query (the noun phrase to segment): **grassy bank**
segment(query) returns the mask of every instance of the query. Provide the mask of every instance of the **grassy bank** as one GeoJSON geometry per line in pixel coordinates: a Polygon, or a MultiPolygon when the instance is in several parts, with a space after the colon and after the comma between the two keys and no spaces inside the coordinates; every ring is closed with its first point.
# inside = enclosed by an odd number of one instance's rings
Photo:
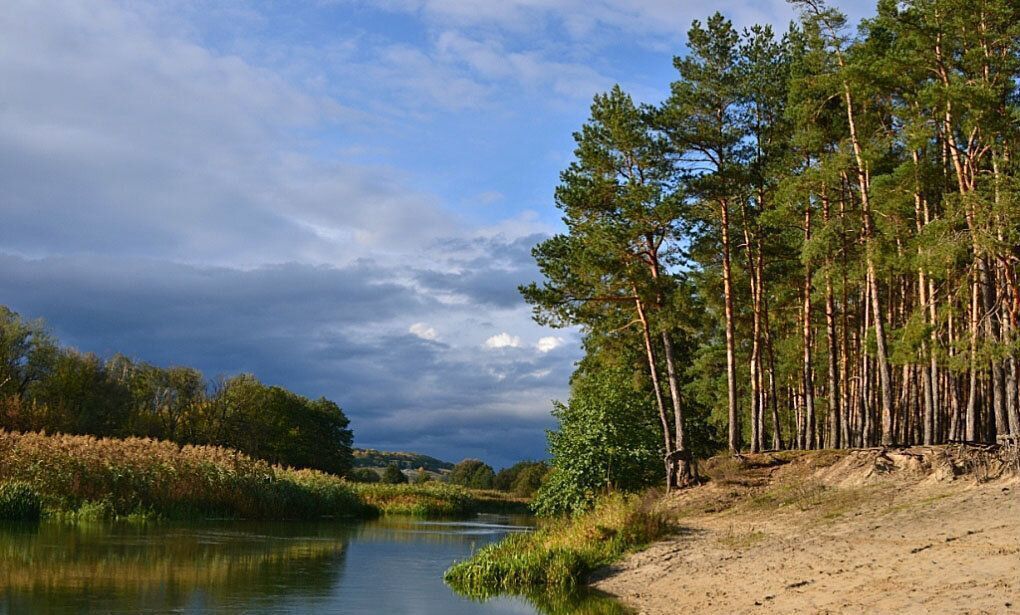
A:
{"type": "Polygon", "coordinates": [[[541,589],[568,590],[574,587],[593,571],[619,558],[624,554],[667,534],[670,528],[664,517],[655,511],[652,501],[630,496],[615,495],[603,499],[592,512],[576,517],[550,521],[534,533],[510,535],[502,541],[480,549],[469,559],[455,564],[446,572],[445,579],[455,589],[467,595],[486,595],[503,592],[528,594],[541,589]]]}
{"type": "Polygon", "coordinates": [[[9,498],[9,509],[18,511],[31,504],[24,494],[37,497],[43,515],[70,518],[154,517],[180,519],[220,517],[255,519],[315,519],[325,517],[365,517],[380,514],[454,515],[489,510],[496,504],[491,495],[442,484],[406,485],[359,485],[319,471],[281,468],[225,448],[205,446],[180,446],[170,442],[136,438],[119,439],[0,431],[0,488],[0,510],[9,498]]]}
{"type": "Polygon", "coordinates": [[[500,513],[517,513],[524,514],[528,512],[527,500],[512,498],[500,492],[473,490],[443,483],[429,482],[422,484],[385,484],[381,483],[351,484],[355,491],[364,502],[384,514],[401,514],[419,516],[455,516],[479,512],[500,513]]]}

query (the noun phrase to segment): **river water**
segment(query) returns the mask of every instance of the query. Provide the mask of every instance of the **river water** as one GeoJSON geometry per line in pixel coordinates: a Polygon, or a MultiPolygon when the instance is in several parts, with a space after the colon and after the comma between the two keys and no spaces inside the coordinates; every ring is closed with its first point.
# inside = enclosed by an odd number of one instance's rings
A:
{"type": "Polygon", "coordinates": [[[478,548],[511,532],[530,531],[528,518],[482,515],[463,521],[429,521],[398,517],[355,523],[279,523],[209,522],[185,524],[63,524],[51,522],[28,526],[0,526],[0,614],[96,613],[309,613],[449,615],[615,614],[624,612],[617,604],[599,596],[581,595],[531,600],[519,597],[497,597],[481,602],[459,596],[442,582],[443,571],[454,561],[465,558],[478,548]]]}

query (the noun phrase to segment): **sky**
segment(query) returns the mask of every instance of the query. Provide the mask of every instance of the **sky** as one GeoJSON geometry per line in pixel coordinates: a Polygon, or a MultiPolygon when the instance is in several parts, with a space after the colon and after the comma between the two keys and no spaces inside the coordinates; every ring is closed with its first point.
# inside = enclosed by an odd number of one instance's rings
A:
{"type": "MultiPolygon", "coordinates": [[[[768,22],[783,30],[795,13],[783,0],[495,0],[318,0],[309,2],[5,0],[0,23],[0,300],[27,318],[43,318],[63,343],[105,356],[120,352],[158,365],[195,365],[209,377],[247,372],[310,397],[326,396],[340,404],[351,419],[357,446],[421,452],[450,460],[481,458],[497,467],[545,455],[545,430],[554,426],[550,401],[567,399],[569,376],[581,354],[578,332],[538,327],[515,288],[539,278],[529,250],[561,227],[552,197],[559,173],[572,160],[572,133],[585,121],[592,96],[619,83],[641,103],[664,99],[691,20],[719,9],[739,27],[768,22]]],[[[869,12],[871,1],[844,0],[838,5],[855,21],[869,12]]]]}

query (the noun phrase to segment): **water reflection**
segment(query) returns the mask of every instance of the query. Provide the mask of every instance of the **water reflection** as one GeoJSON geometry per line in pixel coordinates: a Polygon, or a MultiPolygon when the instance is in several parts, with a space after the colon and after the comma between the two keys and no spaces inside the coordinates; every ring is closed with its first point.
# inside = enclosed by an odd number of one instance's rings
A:
{"type": "Polygon", "coordinates": [[[442,584],[442,573],[449,564],[509,532],[529,531],[530,519],[488,516],[464,521],[424,521],[408,518],[388,518],[361,524],[327,523],[318,524],[214,522],[187,525],[65,524],[48,523],[32,526],[0,525],[0,613],[253,613],[327,613],[560,614],[615,615],[622,612],[616,603],[596,596],[495,597],[481,602],[454,594],[442,584]]]}

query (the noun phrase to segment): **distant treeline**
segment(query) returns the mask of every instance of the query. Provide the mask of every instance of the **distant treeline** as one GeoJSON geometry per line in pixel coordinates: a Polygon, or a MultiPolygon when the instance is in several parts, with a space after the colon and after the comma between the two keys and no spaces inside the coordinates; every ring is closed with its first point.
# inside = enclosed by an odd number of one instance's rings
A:
{"type": "Polygon", "coordinates": [[[311,400],[278,386],[270,386],[247,374],[209,381],[199,370],[188,367],[160,367],[118,354],[108,359],[61,346],[40,321],[27,321],[6,307],[0,305],[0,427],[10,430],[120,437],[137,436],[167,440],[180,444],[224,446],[275,464],[316,469],[345,476],[352,466],[352,435],[348,419],[337,404],[325,398],[311,400]]]}
{"type": "Polygon", "coordinates": [[[423,468],[429,471],[437,473],[453,469],[454,464],[426,455],[410,452],[391,452],[372,449],[354,449],[354,466],[360,468],[384,468],[395,462],[400,469],[416,469],[423,468]]]}

